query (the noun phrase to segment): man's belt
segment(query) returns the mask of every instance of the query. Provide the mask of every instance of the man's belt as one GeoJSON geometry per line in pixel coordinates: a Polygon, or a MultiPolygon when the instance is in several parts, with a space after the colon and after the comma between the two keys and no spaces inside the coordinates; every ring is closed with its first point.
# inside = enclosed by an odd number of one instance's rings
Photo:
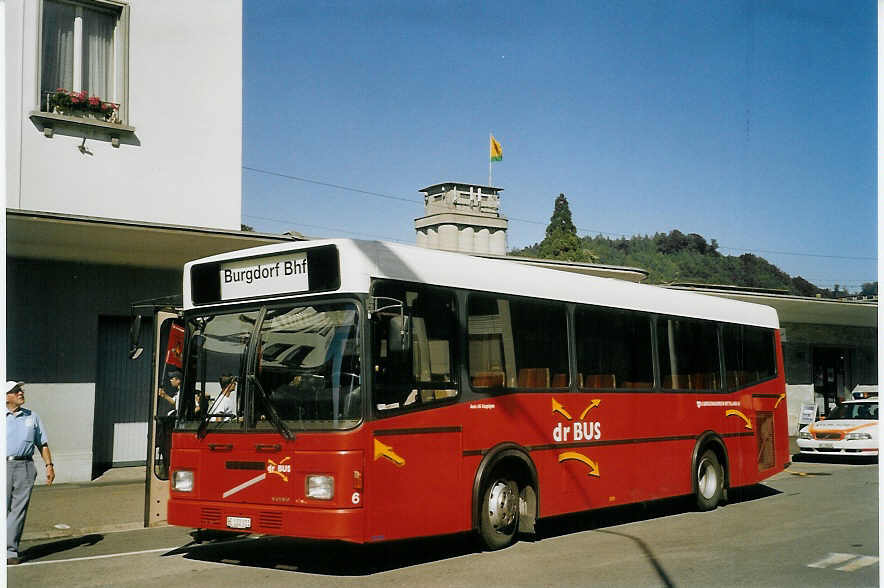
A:
{"type": "Polygon", "coordinates": [[[7,456],[7,461],[30,461],[32,460],[32,456],[7,456]]]}

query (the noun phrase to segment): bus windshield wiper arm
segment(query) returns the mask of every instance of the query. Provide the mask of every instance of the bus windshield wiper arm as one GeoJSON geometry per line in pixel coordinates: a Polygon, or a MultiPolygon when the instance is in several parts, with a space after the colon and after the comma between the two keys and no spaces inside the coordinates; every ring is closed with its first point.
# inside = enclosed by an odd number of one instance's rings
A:
{"type": "Polygon", "coordinates": [[[206,412],[201,418],[200,424],[197,433],[197,438],[200,439],[204,438],[207,433],[207,427],[209,420],[210,415],[206,412]]]}
{"type": "Polygon", "coordinates": [[[279,416],[266,393],[260,383],[254,375],[249,375],[248,378],[258,392],[266,407],[271,421],[283,437],[290,440],[294,439],[294,435],[288,428],[279,416]]]}

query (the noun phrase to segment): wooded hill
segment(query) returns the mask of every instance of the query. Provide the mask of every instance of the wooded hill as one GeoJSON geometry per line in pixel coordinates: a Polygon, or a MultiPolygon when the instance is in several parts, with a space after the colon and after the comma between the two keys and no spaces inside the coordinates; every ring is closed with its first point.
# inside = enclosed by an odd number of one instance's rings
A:
{"type": "MultiPolygon", "coordinates": [[[[737,256],[721,255],[715,238],[709,242],[699,234],[684,234],[678,230],[658,234],[615,239],[604,237],[577,237],[566,198],[561,194],[556,200],[555,209],[543,241],[525,248],[511,251],[511,255],[564,260],[641,268],[650,273],[646,283],[657,284],[684,283],[732,286],[780,290],[793,295],[833,298],[847,295],[845,291],[822,289],[799,276],[793,277],[761,257],[748,253],[737,256]]],[[[863,285],[863,293],[877,294],[877,283],[863,285]]]]}

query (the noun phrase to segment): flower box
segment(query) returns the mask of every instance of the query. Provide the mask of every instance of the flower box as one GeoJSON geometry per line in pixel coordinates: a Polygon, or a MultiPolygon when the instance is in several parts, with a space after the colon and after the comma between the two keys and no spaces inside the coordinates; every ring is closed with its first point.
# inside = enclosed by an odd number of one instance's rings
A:
{"type": "Polygon", "coordinates": [[[73,92],[59,87],[55,92],[46,93],[46,111],[56,114],[75,117],[92,119],[112,123],[120,123],[119,116],[119,104],[104,101],[95,96],[88,96],[87,92],[73,92]]]}

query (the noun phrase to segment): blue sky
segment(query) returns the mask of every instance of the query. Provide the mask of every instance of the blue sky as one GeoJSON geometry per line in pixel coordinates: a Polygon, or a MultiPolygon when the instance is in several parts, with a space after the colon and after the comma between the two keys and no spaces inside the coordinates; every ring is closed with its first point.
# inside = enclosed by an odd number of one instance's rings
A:
{"type": "Polygon", "coordinates": [[[449,180],[487,184],[489,131],[503,146],[504,161],[493,165],[493,184],[501,188],[510,249],[541,241],[558,193],[566,194],[580,234],[641,235],[677,229],[717,240],[724,254],[758,253],[787,272],[827,288],[837,284],[855,291],[864,282],[877,280],[876,93],[876,2],[744,1],[722,2],[486,2],[423,1],[286,2],[244,0],[243,222],[265,232],[299,231],[310,236],[338,236],[415,242],[413,220],[424,213],[419,188],[449,180]]]}

